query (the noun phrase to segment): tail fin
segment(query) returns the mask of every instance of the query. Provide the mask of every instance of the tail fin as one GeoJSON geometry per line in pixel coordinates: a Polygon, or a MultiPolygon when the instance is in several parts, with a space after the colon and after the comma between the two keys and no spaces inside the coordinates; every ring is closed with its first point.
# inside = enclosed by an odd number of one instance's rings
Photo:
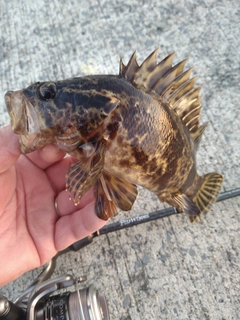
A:
{"type": "MultiPolygon", "coordinates": [[[[200,183],[196,189],[195,193],[190,196],[192,200],[200,210],[200,213],[206,213],[211,208],[215,201],[216,201],[221,189],[223,181],[223,176],[217,173],[211,173],[205,175],[199,179],[200,183]]],[[[190,220],[192,221],[196,220],[197,216],[190,216],[190,220]]]]}

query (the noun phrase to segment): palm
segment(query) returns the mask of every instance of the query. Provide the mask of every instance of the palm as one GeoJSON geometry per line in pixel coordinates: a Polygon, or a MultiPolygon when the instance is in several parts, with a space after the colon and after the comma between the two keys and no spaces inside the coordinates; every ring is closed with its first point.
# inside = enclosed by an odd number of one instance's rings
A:
{"type": "MultiPolygon", "coordinates": [[[[58,251],[64,249],[72,243],[84,237],[98,229],[105,223],[94,215],[94,204],[92,191],[88,192],[83,198],[80,204],[76,207],[68,200],[68,196],[65,190],[65,178],[66,170],[73,161],[71,158],[64,158],[63,152],[56,152],[55,148],[49,146],[40,152],[41,157],[37,151],[27,156],[22,155],[18,158],[17,150],[14,155],[9,152],[4,154],[4,150],[11,148],[6,142],[0,145],[0,188],[0,253],[1,257],[0,274],[4,276],[3,281],[0,277],[0,285],[14,279],[26,271],[43,264],[53,257],[58,251]],[[57,216],[54,204],[56,197],[58,204],[59,211],[61,218],[57,216]],[[12,157],[17,159],[15,165],[7,164],[7,160],[12,157]],[[11,165],[7,170],[2,170],[6,165],[11,165]]],[[[13,145],[18,146],[18,141],[15,141],[13,145]]],[[[12,135],[12,139],[16,139],[16,137],[12,135]]]]}

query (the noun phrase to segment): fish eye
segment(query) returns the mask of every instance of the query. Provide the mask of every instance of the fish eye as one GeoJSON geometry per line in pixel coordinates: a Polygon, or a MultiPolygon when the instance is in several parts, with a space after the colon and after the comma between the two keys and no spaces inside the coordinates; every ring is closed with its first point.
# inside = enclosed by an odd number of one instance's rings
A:
{"type": "Polygon", "coordinates": [[[50,100],[54,98],[56,94],[57,91],[56,86],[54,83],[43,83],[38,89],[39,97],[43,100],[50,100]]]}

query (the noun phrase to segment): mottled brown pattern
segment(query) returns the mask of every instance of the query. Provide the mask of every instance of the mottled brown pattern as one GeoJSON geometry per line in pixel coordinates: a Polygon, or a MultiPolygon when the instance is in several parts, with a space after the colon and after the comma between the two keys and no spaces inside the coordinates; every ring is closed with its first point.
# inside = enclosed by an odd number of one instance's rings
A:
{"type": "Polygon", "coordinates": [[[172,67],[173,53],[157,64],[156,59],[157,51],[154,51],[139,67],[135,52],[126,66],[120,61],[120,76],[109,75],[89,76],[53,82],[36,83],[23,90],[6,93],[6,103],[10,116],[13,130],[20,135],[21,149],[24,154],[40,148],[51,141],[79,160],[69,168],[67,175],[67,187],[75,203],[79,202],[83,194],[91,187],[95,185],[96,212],[99,217],[106,219],[121,210],[129,210],[134,202],[137,195],[136,183],[156,193],[161,201],[165,201],[190,215],[191,220],[201,213],[209,210],[220,190],[223,179],[218,173],[209,174],[202,177],[198,176],[196,169],[195,153],[206,125],[199,125],[201,107],[199,94],[200,88],[194,88],[195,78],[190,78],[192,70],[183,71],[186,60],[172,67]]]}

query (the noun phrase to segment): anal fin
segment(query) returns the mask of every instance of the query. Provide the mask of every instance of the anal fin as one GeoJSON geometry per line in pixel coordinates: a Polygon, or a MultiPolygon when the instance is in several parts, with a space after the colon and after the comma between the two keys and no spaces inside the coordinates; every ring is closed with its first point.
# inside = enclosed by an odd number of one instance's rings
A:
{"type": "Polygon", "coordinates": [[[119,210],[127,211],[130,210],[137,196],[138,191],[136,185],[133,184],[123,179],[104,170],[100,178],[95,187],[96,204],[95,207],[96,213],[99,218],[106,220],[111,217],[117,214],[119,210]]]}
{"type": "Polygon", "coordinates": [[[200,212],[200,210],[196,204],[188,197],[184,194],[180,194],[182,195],[177,195],[173,196],[171,200],[171,204],[177,208],[180,212],[182,212],[186,213],[189,217],[198,215],[200,212]]]}

